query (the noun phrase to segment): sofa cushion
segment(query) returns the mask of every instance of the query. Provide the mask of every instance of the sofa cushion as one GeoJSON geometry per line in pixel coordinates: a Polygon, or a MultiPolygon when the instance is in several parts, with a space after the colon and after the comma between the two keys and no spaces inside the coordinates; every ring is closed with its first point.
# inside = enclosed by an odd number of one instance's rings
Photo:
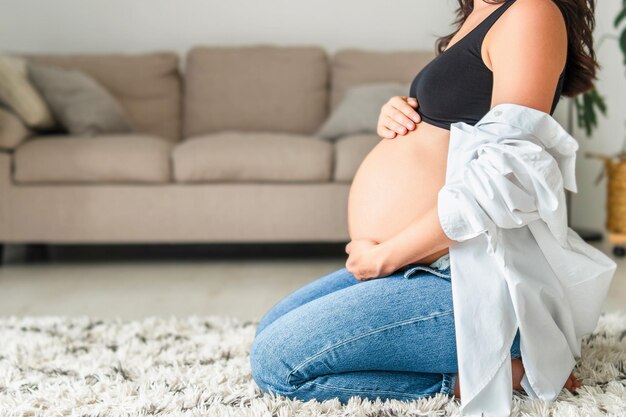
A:
{"type": "Polygon", "coordinates": [[[30,127],[38,129],[48,129],[55,126],[55,121],[45,101],[34,86],[30,82],[28,76],[26,60],[19,57],[7,55],[0,55],[0,101],[14,112],[30,127]]]}
{"type": "Polygon", "coordinates": [[[28,59],[35,63],[54,66],[67,69],[78,69],[90,75],[113,95],[123,107],[135,131],[158,136],[174,141],[180,139],[181,113],[181,94],[180,77],[178,71],[179,56],[171,51],[145,54],[101,54],[55,55],[26,55],[28,59]]]}
{"type": "Polygon", "coordinates": [[[228,131],[191,138],[177,145],[173,152],[173,162],[174,180],[181,182],[237,181],[275,181],[284,182],[307,181],[329,181],[332,173],[333,145],[327,142],[310,136],[282,133],[242,132],[228,131]]]}
{"type": "Polygon", "coordinates": [[[315,134],[316,136],[332,141],[344,136],[367,133],[376,133],[381,107],[393,96],[406,94],[410,87],[408,84],[392,82],[385,83],[372,83],[355,86],[349,88],[341,102],[315,134]]]}
{"type": "Polygon", "coordinates": [[[334,180],[338,182],[351,182],[362,161],[378,142],[386,139],[381,139],[377,134],[362,134],[344,137],[334,143],[335,149],[335,163],[334,180]]]}
{"type": "Polygon", "coordinates": [[[32,132],[17,115],[10,110],[0,107],[0,149],[13,149],[18,146],[21,142],[32,134],[32,132]]]}
{"type": "Polygon", "coordinates": [[[28,70],[30,78],[45,99],[56,120],[71,134],[90,136],[107,133],[131,133],[132,129],[122,108],[115,98],[103,87],[91,77],[79,70],[66,70],[48,66],[29,63],[28,70]]]}
{"type": "Polygon", "coordinates": [[[321,125],[327,114],[328,80],[328,65],[326,52],[320,47],[309,47],[256,45],[231,47],[219,46],[194,48],[188,53],[185,76],[185,97],[184,126],[185,138],[224,130],[277,132],[311,134],[321,125]]]}
{"type": "Polygon", "coordinates": [[[20,145],[15,151],[15,181],[23,183],[103,183],[120,182],[161,183],[170,181],[170,172],[169,163],[172,146],[170,142],[158,137],[142,134],[101,135],[96,139],[72,136],[43,136],[30,139],[20,145]]]}
{"type": "MultiPolygon", "coordinates": [[[[330,111],[334,110],[339,104],[348,88],[360,84],[386,82],[410,83],[421,69],[435,57],[434,52],[422,50],[396,51],[366,51],[352,48],[339,51],[332,57],[331,96],[330,111]]],[[[410,94],[407,88],[405,96],[410,94]]]]}

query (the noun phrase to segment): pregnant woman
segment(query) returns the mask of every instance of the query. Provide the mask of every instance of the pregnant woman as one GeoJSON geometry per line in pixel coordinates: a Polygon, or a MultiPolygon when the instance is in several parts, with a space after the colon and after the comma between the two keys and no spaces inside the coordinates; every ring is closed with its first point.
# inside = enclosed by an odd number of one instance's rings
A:
{"type": "MultiPolygon", "coordinates": [[[[588,0],[459,0],[457,32],[438,40],[438,55],[415,76],[408,97],[393,97],[382,108],[377,131],[382,138],[362,162],[351,185],[348,211],[350,242],[346,247],[347,265],[299,289],[276,304],[260,321],[251,350],[251,367],[254,380],[262,390],[301,400],[324,400],[336,398],[344,404],[351,397],[409,400],[439,394],[460,397],[451,286],[448,247],[454,244],[442,231],[437,214],[437,196],[445,181],[450,123],[462,121],[472,125],[498,103],[517,103],[552,114],[561,95],[573,96],[591,88],[597,65],[592,47],[595,2],[588,0]]],[[[520,383],[524,373],[518,332],[511,348],[513,389],[523,390],[520,383]]],[[[580,385],[572,374],[564,387],[573,391],[580,385]]]]}

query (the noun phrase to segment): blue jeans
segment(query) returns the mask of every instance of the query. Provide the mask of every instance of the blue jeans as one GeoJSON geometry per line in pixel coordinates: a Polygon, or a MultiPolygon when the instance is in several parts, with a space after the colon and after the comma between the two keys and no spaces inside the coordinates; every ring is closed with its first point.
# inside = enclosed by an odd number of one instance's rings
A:
{"type": "MultiPolygon", "coordinates": [[[[271,308],[259,322],[250,353],[250,363],[254,380],[263,391],[305,401],[313,399],[320,401],[336,398],[344,405],[351,396],[370,398],[409,400],[440,394],[453,396],[458,369],[455,338],[450,268],[445,255],[433,264],[410,264],[383,278],[361,281],[343,268],[321,277],[290,294],[271,308]]],[[[519,330],[511,348],[511,357],[520,357],[519,330]]]]}

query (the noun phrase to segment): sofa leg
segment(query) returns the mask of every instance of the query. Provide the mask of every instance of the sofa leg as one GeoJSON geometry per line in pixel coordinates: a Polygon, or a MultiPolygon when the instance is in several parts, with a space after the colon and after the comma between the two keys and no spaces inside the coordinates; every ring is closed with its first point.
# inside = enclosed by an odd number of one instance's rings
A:
{"type": "Polygon", "coordinates": [[[27,261],[33,261],[38,262],[44,261],[44,262],[49,260],[49,250],[48,245],[44,244],[27,244],[26,248],[26,252],[25,256],[27,261]]]}

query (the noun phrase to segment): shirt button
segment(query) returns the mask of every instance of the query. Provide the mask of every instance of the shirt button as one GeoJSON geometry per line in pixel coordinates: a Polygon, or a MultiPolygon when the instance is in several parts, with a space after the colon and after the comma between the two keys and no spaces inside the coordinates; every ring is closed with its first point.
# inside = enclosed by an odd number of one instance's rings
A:
{"type": "Polygon", "coordinates": [[[495,117],[496,116],[497,116],[501,115],[501,111],[497,110],[494,112],[495,117]]]}

